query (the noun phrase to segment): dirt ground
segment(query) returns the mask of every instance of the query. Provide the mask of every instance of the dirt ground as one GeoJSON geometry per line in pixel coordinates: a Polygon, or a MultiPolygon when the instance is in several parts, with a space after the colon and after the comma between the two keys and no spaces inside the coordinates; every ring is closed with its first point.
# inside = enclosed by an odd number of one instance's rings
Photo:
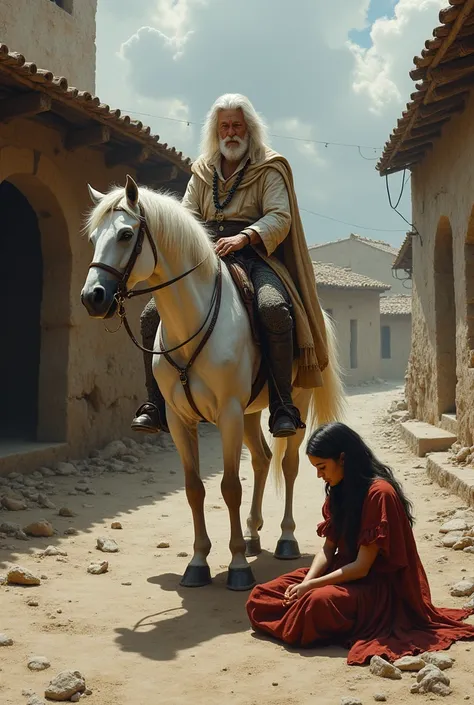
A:
{"type": "MultiPolygon", "coordinates": [[[[57,489],[50,498],[58,509],[33,509],[17,512],[0,511],[0,522],[11,521],[24,525],[40,518],[48,519],[58,532],[54,537],[21,541],[10,538],[0,540],[0,574],[13,562],[46,577],[38,588],[0,587],[0,631],[13,639],[13,645],[0,649],[0,704],[9,705],[28,702],[22,691],[34,691],[42,697],[49,680],[64,668],[82,671],[93,694],[83,700],[91,705],[200,704],[277,705],[339,705],[343,696],[359,697],[364,704],[374,702],[374,693],[385,693],[389,702],[401,704],[431,697],[410,694],[411,676],[406,673],[400,682],[376,678],[365,668],[347,666],[345,651],[336,647],[297,652],[253,635],[244,610],[246,595],[225,590],[225,574],[228,561],[228,515],[220,493],[220,441],[214,429],[206,429],[201,440],[201,465],[205,479],[208,528],[213,545],[209,560],[214,579],[213,586],[189,591],[177,585],[189,558],[178,555],[192,550],[192,522],[184,491],[182,474],[176,452],[155,447],[140,460],[136,474],[108,472],[92,478],[89,484],[95,494],[71,494],[80,477],[53,477],[57,489]],[[104,555],[96,550],[96,538],[103,535],[118,541],[120,553],[104,555]],[[39,673],[28,671],[27,660],[35,655],[48,657],[52,667],[39,673]],[[38,557],[38,551],[51,544],[67,551],[67,558],[38,557]],[[87,574],[90,562],[108,559],[110,572],[102,575],[87,574]],[[67,507],[77,514],[72,519],[58,516],[59,507],[67,507]],[[68,526],[78,529],[76,536],[63,535],[68,526]],[[122,531],[110,529],[113,521],[122,522],[122,531]],[[169,548],[157,549],[159,542],[169,542],[169,548]],[[26,605],[34,597],[39,606],[26,605]]],[[[436,512],[463,507],[463,502],[430,482],[425,475],[423,461],[410,455],[398,438],[396,428],[381,421],[391,400],[402,398],[401,388],[382,385],[351,390],[349,423],[362,434],[384,461],[393,465],[416,509],[416,535],[421,556],[429,577],[435,604],[460,607],[467,599],[449,597],[449,585],[474,572],[474,556],[435,546],[441,521],[436,512]]],[[[283,509],[282,502],[269,482],[264,503],[263,554],[252,561],[256,577],[260,582],[309,563],[321,540],[315,534],[323,498],[323,485],[308,462],[303,457],[295,494],[297,535],[304,558],[287,564],[273,559],[283,509]]],[[[474,696],[473,644],[460,642],[449,650],[457,661],[449,673],[454,693],[447,700],[457,705],[474,696]]],[[[245,450],[241,473],[244,489],[243,518],[250,505],[252,470],[245,450]]]]}

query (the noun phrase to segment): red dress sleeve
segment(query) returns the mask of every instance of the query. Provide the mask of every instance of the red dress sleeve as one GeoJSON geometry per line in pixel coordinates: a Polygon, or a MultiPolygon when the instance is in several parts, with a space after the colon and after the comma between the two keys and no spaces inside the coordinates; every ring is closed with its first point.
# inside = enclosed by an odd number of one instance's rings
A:
{"type": "Polygon", "coordinates": [[[329,498],[327,497],[323,505],[322,509],[322,513],[324,521],[318,524],[317,529],[317,533],[320,537],[324,537],[333,543],[337,543],[337,537],[334,528],[331,523],[329,507],[329,498]]]}
{"type": "Polygon", "coordinates": [[[409,561],[405,539],[405,532],[408,522],[408,518],[396,490],[386,480],[376,480],[370,487],[363,506],[360,530],[358,541],[358,547],[375,543],[378,545],[380,554],[386,567],[395,570],[408,565],[409,561]]]}

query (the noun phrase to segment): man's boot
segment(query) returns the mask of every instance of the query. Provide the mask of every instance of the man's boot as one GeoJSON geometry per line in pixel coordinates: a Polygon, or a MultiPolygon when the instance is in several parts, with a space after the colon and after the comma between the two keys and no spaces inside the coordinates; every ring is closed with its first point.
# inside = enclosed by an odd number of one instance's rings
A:
{"type": "MultiPolygon", "coordinates": [[[[152,355],[148,353],[143,353],[146,386],[148,397],[148,401],[141,405],[137,410],[131,425],[132,430],[148,433],[157,433],[160,431],[169,433],[166,416],[166,410],[165,401],[157,384],[153,374],[152,364],[153,360],[152,355]]],[[[143,346],[149,350],[153,349],[157,329],[160,320],[153,301],[148,304],[142,315],[141,327],[142,331],[142,340],[143,346]]]]}
{"type": "Polygon", "coordinates": [[[270,414],[269,425],[270,431],[275,438],[293,436],[298,429],[306,428],[301,419],[299,411],[292,403],[292,386],[291,382],[293,362],[293,331],[291,330],[281,333],[273,333],[266,330],[264,334],[267,352],[267,360],[269,368],[269,400],[270,414]]]}

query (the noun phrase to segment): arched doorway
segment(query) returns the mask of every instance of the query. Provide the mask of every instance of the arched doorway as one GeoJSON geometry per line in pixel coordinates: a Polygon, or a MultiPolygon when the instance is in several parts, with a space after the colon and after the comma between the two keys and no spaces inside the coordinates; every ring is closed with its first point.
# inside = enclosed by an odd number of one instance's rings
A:
{"type": "Polygon", "coordinates": [[[43,266],[41,244],[41,235],[36,214],[24,195],[11,182],[5,181],[0,184],[0,217],[1,221],[0,244],[0,260],[2,264],[2,284],[5,294],[1,313],[2,342],[0,346],[0,369],[2,373],[0,401],[0,433],[2,438],[36,440],[38,421],[38,403],[41,336],[41,309],[43,285],[43,266]]]}
{"type": "Polygon", "coordinates": [[[438,225],[435,244],[434,269],[435,298],[436,342],[436,360],[438,411],[439,415],[456,412],[456,386],[457,382],[456,367],[456,313],[453,256],[453,240],[451,226],[447,217],[442,217],[438,225]]]}

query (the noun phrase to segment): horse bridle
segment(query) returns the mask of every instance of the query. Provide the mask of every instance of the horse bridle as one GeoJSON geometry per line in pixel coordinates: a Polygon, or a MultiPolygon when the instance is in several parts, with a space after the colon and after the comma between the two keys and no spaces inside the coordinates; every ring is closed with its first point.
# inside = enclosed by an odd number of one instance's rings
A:
{"type": "MultiPolygon", "coordinates": [[[[142,351],[154,355],[163,355],[170,365],[174,367],[177,371],[188,401],[192,409],[204,420],[192,397],[188,382],[188,372],[209,339],[216,324],[220,308],[222,289],[222,265],[219,257],[215,283],[208,312],[202,324],[194,334],[182,343],[170,349],[157,351],[147,349],[138,342],[129,325],[125,309],[125,300],[166,288],[184,278],[200,267],[209,258],[209,254],[197,264],[185,272],[172,279],[158,285],[136,291],[127,291],[127,284],[137,260],[142,251],[144,240],[146,235],[153,253],[156,268],[158,261],[157,249],[149,229],[144,213],[143,206],[139,203],[139,214],[133,214],[139,219],[139,228],[136,241],[129,259],[123,272],[109,265],[99,262],[93,262],[89,265],[89,269],[94,268],[102,269],[117,278],[119,282],[117,291],[114,297],[117,304],[117,314],[121,320],[117,330],[107,332],[117,332],[123,324],[132,342],[142,351]],[[168,354],[183,347],[197,337],[204,329],[210,318],[211,319],[208,329],[188,362],[184,367],[179,366],[168,354]]],[[[113,211],[129,212],[123,208],[116,207],[113,211]]],[[[164,345],[160,334],[160,346],[164,345]]]]}

